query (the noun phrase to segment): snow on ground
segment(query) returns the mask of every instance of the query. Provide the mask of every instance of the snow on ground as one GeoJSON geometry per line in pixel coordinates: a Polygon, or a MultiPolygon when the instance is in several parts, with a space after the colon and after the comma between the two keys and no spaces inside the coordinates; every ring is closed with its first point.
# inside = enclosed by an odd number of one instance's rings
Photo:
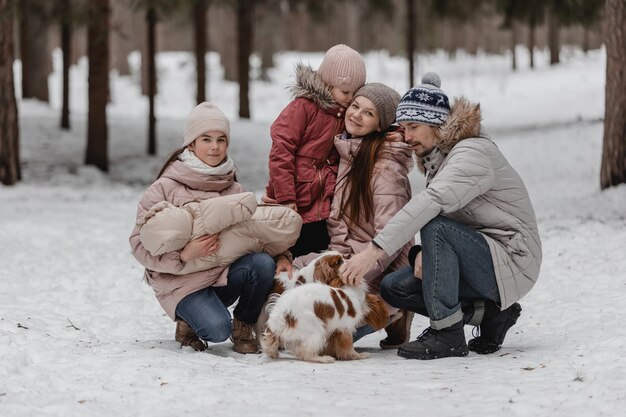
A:
{"type": "MultiPolygon", "coordinates": [[[[186,115],[193,105],[192,58],[182,54],[159,55],[159,156],[145,157],[145,98],[140,97],[136,78],[113,75],[112,97],[109,113],[111,172],[108,176],[82,164],[85,144],[85,62],[72,68],[72,131],[58,131],[58,99],[49,106],[28,100],[19,102],[24,180],[15,187],[0,187],[0,416],[217,415],[305,416],[456,415],[568,416],[615,415],[626,406],[625,303],[626,185],[599,191],[604,81],[604,51],[594,51],[586,56],[570,51],[562,65],[549,69],[542,54],[538,70],[508,71],[508,57],[460,55],[454,62],[439,54],[420,57],[420,69],[438,71],[450,96],[462,93],[481,102],[496,142],[525,180],[535,206],[544,245],[544,261],[539,283],[522,302],[522,317],[508,335],[502,351],[491,355],[429,361],[409,361],[377,348],[380,332],[358,341],[357,348],[373,353],[369,360],[321,365],[288,360],[269,361],[260,355],[240,355],[232,352],[230,342],[213,345],[204,354],[181,348],[173,341],[174,328],[141,278],[142,269],[131,255],[127,241],[134,219],[137,200],[169,152],[179,145],[186,115]]],[[[250,190],[261,192],[267,177],[268,131],[270,123],[289,99],[284,87],[296,59],[318,65],[322,55],[286,53],[278,56],[273,83],[252,83],[252,121],[236,120],[236,86],[219,81],[218,61],[210,54],[209,96],[234,119],[231,152],[239,168],[239,178],[250,190]]],[[[405,66],[401,59],[379,52],[366,55],[370,81],[384,81],[404,93],[405,66]]],[[[412,330],[415,337],[427,324],[427,319],[416,317],[412,330]]],[[[416,192],[423,187],[423,180],[415,172],[411,179],[416,192]]],[[[60,80],[58,70],[49,78],[52,87],[60,80]]]]}

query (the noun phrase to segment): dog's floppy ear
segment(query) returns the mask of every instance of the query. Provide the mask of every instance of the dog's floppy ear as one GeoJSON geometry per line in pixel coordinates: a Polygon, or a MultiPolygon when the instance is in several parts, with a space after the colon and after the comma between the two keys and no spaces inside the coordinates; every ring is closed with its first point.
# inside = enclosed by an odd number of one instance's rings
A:
{"type": "Polygon", "coordinates": [[[365,321],[376,330],[384,328],[387,324],[389,318],[389,314],[387,310],[386,306],[382,299],[377,295],[369,293],[366,296],[367,312],[365,316],[365,321]]]}
{"type": "Polygon", "coordinates": [[[327,256],[323,256],[319,258],[315,261],[314,273],[313,276],[314,280],[325,284],[329,284],[335,278],[339,277],[339,268],[343,262],[343,258],[339,255],[329,255],[327,256]]]}

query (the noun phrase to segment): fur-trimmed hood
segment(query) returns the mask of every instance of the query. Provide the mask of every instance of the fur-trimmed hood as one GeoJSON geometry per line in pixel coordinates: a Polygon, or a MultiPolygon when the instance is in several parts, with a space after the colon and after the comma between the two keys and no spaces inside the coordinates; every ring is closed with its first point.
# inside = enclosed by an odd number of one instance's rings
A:
{"type": "Polygon", "coordinates": [[[300,62],[295,65],[295,83],[288,88],[294,98],[305,98],[313,101],[316,105],[325,110],[338,106],[331,95],[331,89],[311,67],[300,62]]]}
{"type": "MultiPolygon", "coordinates": [[[[440,161],[462,140],[469,138],[479,137],[481,133],[481,121],[482,117],[479,103],[472,103],[462,96],[455,99],[454,103],[451,107],[451,112],[446,121],[440,128],[440,136],[435,143],[435,149],[429,157],[434,158],[440,161]]],[[[426,170],[423,158],[417,158],[417,164],[419,169],[423,174],[426,170]]]]}
{"type": "Polygon", "coordinates": [[[455,99],[454,104],[452,105],[450,114],[447,120],[441,127],[441,136],[435,145],[438,148],[445,154],[448,154],[455,145],[462,140],[473,137],[478,137],[480,134],[480,125],[482,117],[479,103],[472,103],[462,96],[455,99]]]}

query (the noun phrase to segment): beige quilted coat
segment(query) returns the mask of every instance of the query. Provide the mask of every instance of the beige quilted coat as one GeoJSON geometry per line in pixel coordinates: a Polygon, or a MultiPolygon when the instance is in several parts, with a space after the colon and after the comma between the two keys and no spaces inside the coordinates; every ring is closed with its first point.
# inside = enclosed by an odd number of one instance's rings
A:
{"type": "Polygon", "coordinates": [[[140,238],[143,245],[154,257],[169,252],[182,250],[189,241],[205,235],[219,233],[220,247],[216,253],[188,261],[176,275],[182,275],[221,266],[228,266],[245,254],[265,252],[272,256],[283,253],[293,245],[299,236],[302,220],[296,211],[284,206],[259,206],[253,193],[249,192],[187,203],[179,208],[166,201],[155,204],[140,220],[140,238]]]}

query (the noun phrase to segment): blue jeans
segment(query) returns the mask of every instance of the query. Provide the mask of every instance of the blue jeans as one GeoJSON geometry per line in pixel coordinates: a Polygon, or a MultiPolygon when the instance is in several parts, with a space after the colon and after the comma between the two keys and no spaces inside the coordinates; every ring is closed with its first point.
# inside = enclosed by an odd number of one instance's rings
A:
{"type": "Polygon", "coordinates": [[[413,277],[413,268],[408,267],[395,271],[384,278],[381,284],[381,296],[386,302],[395,307],[409,310],[430,318],[431,327],[435,329],[446,328],[464,319],[462,305],[471,305],[473,299],[487,299],[499,303],[500,299],[491,253],[487,241],[479,232],[460,223],[442,216],[437,216],[423,227],[420,232],[422,249],[422,280],[413,277]]]}
{"type": "Polygon", "coordinates": [[[272,287],[276,268],[273,258],[264,252],[246,255],[234,262],[229,269],[227,285],[222,287],[209,287],[190,294],[183,298],[176,307],[176,316],[188,323],[201,340],[215,343],[227,340],[232,332],[232,326],[230,314],[227,307],[233,305],[238,298],[239,301],[233,312],[235,318],[248,324],[255,324],[272,287]]]}

